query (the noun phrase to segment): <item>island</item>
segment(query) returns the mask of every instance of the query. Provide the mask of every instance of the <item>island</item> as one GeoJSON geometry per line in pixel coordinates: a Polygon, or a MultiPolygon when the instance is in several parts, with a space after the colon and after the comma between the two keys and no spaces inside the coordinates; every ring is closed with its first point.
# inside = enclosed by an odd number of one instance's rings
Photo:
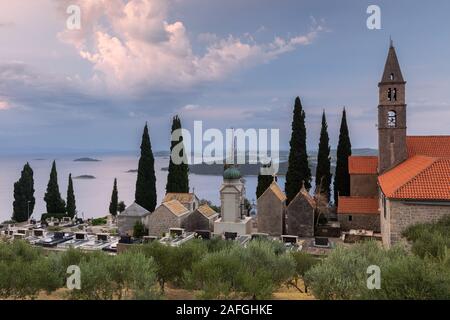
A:
{"type": "Polygon", "coordinates": [[[73,160],[73,161],[78,162],[97,162],[101,161],[101,160],[93,158],[86,157],[80,158],[73,160]]]}
{"type": "Polygon", "coordinates": [[[81,176],[77,176],[72,179],[82,179],[87,180],[96,179],[96,177],[91,175],[79,175],[81,176]]]}

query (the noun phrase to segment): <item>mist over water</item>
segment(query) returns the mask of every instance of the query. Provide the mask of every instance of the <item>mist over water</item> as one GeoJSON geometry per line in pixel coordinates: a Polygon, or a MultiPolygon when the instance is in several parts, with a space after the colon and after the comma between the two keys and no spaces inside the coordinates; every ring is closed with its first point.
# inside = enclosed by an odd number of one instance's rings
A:
{"type": "MultiPolygon", "coordinates": [[[[114,178],[118,179],[119,200],[124,202],[128,207],[134,200],[136,173],[127,172],[138,168],[138,155],[132,154],[71,154],[69,155],[55,155],[1,156],[0,161],[0,222],[10,219],[12,215],[13,191],[13,185],[19,178],[24,165],[28,160],[34,172],[35,192],[36,204],[33,215],[38,220],[41,214],[46,212],[44,196],[49,178],[52,160],[56,160],[61,197],[66,198],[68,178],[70,172],[73,178],[83,175],[94,175],[97,179],[73,179],[78,213],[85,218],[105,216],[108,212],[114,178]],[[76,162],[72,160],[87,157],[102,160],[97,162],[76,162]]],[[[189,174],[191,192],[194,187],[195,192],[200,199],[207,199],[216,204],[220,204],[219,189],[223,180],[221,176],[201,175],[189,174]]],[[[155,157],[155,169],[157,181],[158,205],[164,197],[167,175],[167,171],[160,170],[168,165],[169,157],[155,157]]],[[[247,198],[251,201],[256,198],[257,176],[245,177],[246,183],[247,198]]],[[[278,177],[280,188],[284,189],[284,177],[278,177]]]]}

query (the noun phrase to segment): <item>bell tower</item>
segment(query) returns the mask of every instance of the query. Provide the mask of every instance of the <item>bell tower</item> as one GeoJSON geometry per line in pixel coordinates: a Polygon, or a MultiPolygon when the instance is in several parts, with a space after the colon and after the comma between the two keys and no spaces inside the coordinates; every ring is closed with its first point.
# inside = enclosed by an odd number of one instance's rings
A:
{"type": "Polygon", "coordinates": [[[407,159],[406,132],[407,127],[406,122],[405,81],[404,81],[393,43],[391,39],[387,58],[381,82],[378,84],[379,90],[378,123],[378,135],[379,139],[378,143],[379,149],[379,174],[383,173],[407,159]]]}

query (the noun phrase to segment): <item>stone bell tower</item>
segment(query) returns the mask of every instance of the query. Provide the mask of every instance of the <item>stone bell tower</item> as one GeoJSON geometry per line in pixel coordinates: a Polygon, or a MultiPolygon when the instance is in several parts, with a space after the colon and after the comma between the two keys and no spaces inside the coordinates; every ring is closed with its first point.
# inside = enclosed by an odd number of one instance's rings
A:
{"type": "Polygon", "coordinates": [[[378,123],[379,151],[379,165],[378,170],[380,175],[407,159],[406,132],[407,128],[406,117],[405,87],[406,83],[403,78],[395,49],[391,40],[383,75],[381,81],[378,85],[379,89],[378,123]]]}

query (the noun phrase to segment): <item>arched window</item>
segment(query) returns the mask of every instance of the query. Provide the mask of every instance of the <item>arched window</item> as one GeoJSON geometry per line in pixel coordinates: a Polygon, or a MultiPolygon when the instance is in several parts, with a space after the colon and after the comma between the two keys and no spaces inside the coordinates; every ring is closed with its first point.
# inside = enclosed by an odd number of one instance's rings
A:
{"type": "Polygon", "coordinates": [[[388,101],[392,101],[392,90],[393,89],[389,88],[387,93],[388,101]]]}
{"type": "Polygon", "coordinates": [[[396,122],[396,112],[391,110],[391,111],[388,112],[387,117],[387,126],[391,128],[395,128],[397,123],[396,122]]]}
{"type": "Polygon", "coordinates": [[[394,87],[392,97],[393,101],[397,101],[397,89],[395,88],[394,87]]]}
{"type": "Polygon", "coordinates": [[[392,82],[395,78],[393,73],[391,73],[390,75],[390,79],[392,82]]]}

